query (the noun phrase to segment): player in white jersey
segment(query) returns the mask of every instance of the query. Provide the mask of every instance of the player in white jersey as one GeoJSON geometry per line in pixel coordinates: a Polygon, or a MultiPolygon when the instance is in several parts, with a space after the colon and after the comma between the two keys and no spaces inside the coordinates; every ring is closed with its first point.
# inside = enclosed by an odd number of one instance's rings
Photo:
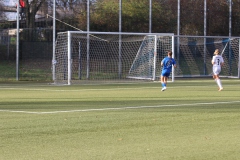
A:
{"type": "Polygon", "coordinates": [[[212,62],[213,68],[213,77],[217,84],[219,88],[219,91],[223,90],[223,89],[220,78],[219,79],[219,75],[221,71],[221,67],[223,66],[224,62],[224,61],[221,55],[219,55],[219,51],[217,48],[214,53],[214,55],[211,62],[212,62]]]}

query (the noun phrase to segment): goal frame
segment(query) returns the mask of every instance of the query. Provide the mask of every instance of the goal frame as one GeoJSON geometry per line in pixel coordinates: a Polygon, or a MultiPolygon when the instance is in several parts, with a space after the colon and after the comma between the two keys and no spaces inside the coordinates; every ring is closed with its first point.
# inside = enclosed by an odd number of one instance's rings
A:
{"type": "MultiPolygon", "coordinates": [[[[146,38],[148,37],[152,37],[150,36],[154,37],[154,51],[153,64],[153,68],[152,77],[147,77],[149,78],[144,77],[140,77],[128,76],[128,78],[139,79],[146,79],[154,81],[156,80],[156,74],[157,70],[156,72],[157,65],[156,67],[157,63],[157,51],[158,47],[157,49],[158,44],[157,40],[161,37],[165,37],[162,35],[146,35],[144,39],[145,41],[145,38],[149,40],[150,39],[152,38],[146,38]]],[[[173,54],[172,56],[174,59],[174,35],[172,35],[171,38],[171,50],[173,54]]],[[[134,62],[135,62],[138,55],[141,52],[142,46],[140,46],[140,47],[137,54],[135,59],[132,65],[131,68],[134,66],[134,62]]],[[[174,81],[174,67],[172,67],[171,79],[173,83],[174,81]]],[[[143,44],[141,45],[146,45],[147,44],[143,44]]],[[[166,56],[168,55],[163,55],[166,56]]],[[[164,57],[161,59],[162,60],[164,57]]],[[[129,72],[130,74],[130,71],[129,72]]]]}
{"type": "MultiPolygon", "coordinates": [[[[175,47],[178,49],[175,53],[175,58],[176,56],[178,66],[175,72],[175,78],[178,77],[183,78],[181,77],[190,78],[195,78],[212,77],[212,64],[208,62],[210,62],[212,58],[214,50],[216,49],[220,49],[221,53],[223,56],[225,62],[219,77],[230,78],[240,78],[240,37],[232,36],[198,36],[180,35],[175,35],[177,42],[175,47]],[[185,57],[183,55],[187,56],[187,52],[189,52],[188,54],[192,56],[196,56],[196,52],[198,54],[203,54],[199,62],[202,62],[203,66],[203,67],[199,68],[203,70],[198,74],[194,74],[190,73],[190,74],[183,73],[182,74],[181,69],[185,67],[181,64],[181,58],[185,57]],[[187,46],[188,46],[190,50],[186,52],[186,51],[186,47],[184,48],[180,46],[187,46]],[[195,46],[195,51],[194,51],[190,49],[191,46],[195,46]],[[232,70],[235,66],[234,73],[232,70]],[[202,45],[202,48],[198,47],[202,45]],[[211,47],[208,46],[210,45],[211,47]]],[[[192,57],[188,57],[189,59],[192,57]]],[[[189,62],[188,59],[187,62],[189,62]]]]}
{"type": "MultiPolygon", "coordinates": [[[[87,61],[89,61],[90,43],[89,45],[90,41],[89,36],[91,35],[98,34],[117,35],[119,36],[119,57],[121,56],[121,36],[124,35],[131,35],[150,36],[148,35],[157,36],[167,36],[171,37],[172,41],[171,47],[172,49],[173,57],[174,59],[174,33],[135,33],[117,32],[94,32],[76,31],[69,31],[65,32],[59,32],[62,33],[67,33],[67,73],[67,85],[71,85],[72,84],[71,79],[72,81],[72,70],[71,66],[72,62],[71,56],[72,58],[71,52],[72,54],[71,44],[72,46],[71,42],[72,34],[80,33],[81,34],[87,34],[87,61]]],[[[154,54],[154,68],[156,68],[156,54],[154,54]]],[[[87,79],[89,76],[89,65],[87,62],[87,79]]],[[[174,68],[173,66],[172,75],[172,82],[174,82],[174,68]]],[[[119,62],[119,76],[121,73],[121,62],[119,62]]],[[[153,79],[150,80],[154,80],[156,79],[155,70],[154,72],[153,79]]],[[[53,72],[54,78],[56,73],[56,72],[54,69],[53,72]]],[[[156,48],[155,47],[154,52],[156,52],[156,48]]],[[[121,61],[120,58],[119,59],[119,61],[121,61]]],[[[52,68],[55,69],[55,67],[52,68]]],[[[54,58],[56,58],[55,56],[54,58]]],[[[56,57],[56,54],[55,55],[56,57]]]]}

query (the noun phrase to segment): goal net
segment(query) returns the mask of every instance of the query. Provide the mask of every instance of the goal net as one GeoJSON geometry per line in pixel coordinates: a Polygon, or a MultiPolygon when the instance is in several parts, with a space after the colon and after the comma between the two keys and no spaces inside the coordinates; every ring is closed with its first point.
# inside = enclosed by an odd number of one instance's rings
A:
{"type": "MultiPolygon", "coordinates": [[[[131,67],[129,71],[128,78],[141,79],[145,79],[154,80],[159,79],[160,71],[160,61],[167,55],[165,54],[167,51],[171,51],[174,53],[173,48],[174,50],[174,41],[173,37],[167,36],[148,35],[150,36],[145,36],[143,40],[135,58],[131,67]]],[[[174,72],[171,76],[172,80],[174,80],[173,78],[174,72]]]]}
{"type": "Polygon", "coordinates": [[[181,36],[175,38],[179,38],[179,44],[178,42],[179,50],[177,54],[175,50],[175,58],[176,56],[178,66],[175,72],[175,77],[208,77],[212,76],[212,67],[211,60],[215,49],[219,49],[222,56],[224,60],[224,65],[220,74],[220,76],[224,77],[233,78],[238,78],[240,70],[239,71],[240,66],[239,62],[240,56],[239,58],[240,53],[239,46],[240,46],[239,37],[223,37],[215,36],[211,37],[195,36],[181,36]]]}
{"type": "Polygon", "coordinates": [[[100,83],[116,81],[120,82],[146,80],[154,80],[159,78],[161,68],[160,65],[160,61],[165,57],[168,50],[174,51],[174,34],[168,33],[164,34],[148,33],[127,33],[105,32],[89,32],[70,31],[58,33],[55,51],[55,56],[53,59],[54,65],[53,75],[54,73],[54,83],[61,84],[85,83],[96,81],[100,83]]]}

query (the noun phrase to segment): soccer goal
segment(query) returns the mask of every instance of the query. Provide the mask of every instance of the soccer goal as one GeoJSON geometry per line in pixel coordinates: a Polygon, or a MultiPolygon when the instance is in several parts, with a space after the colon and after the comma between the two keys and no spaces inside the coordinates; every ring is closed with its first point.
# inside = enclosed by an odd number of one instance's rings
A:
{"type": "MultiPolygon", "coordinates": [[[[160,63],[160,62],[166,55],[165,53],[168,51],[172,51],[174,54],[174,41],[173,37],[167,36],[151,35],[147,35],[149,36],[145,36],[134,60],[129,71],[128,78],[139,79],[143,79],[156,80],[156,78],[159,78],[161,68],[159,67],[160,63]]],[[[172,80],[173,82],[174,80],[174,71],[173,71],[171,76],[172,80]]]]}
{"type": "MultiPolygon", "coordinates": [[[[168,50],[173,51],[174,54],[174,34],[170,33],[128,33],[106,32],[91,32],[70,31],[58,33],[57,37],[54,61],[53,73],[55,76],[54,83],[59,84],[67,84],[69,85],[74,83],[89,82],[95,81],[98,83],[103,82],[109,82],[116,81],[120,82],[146,80],[158,80],[161,68],[160,65],[160,61],[165,57],[168,50]]],[[[174,80],[174,74],[171,74],[172,80],[174,80]]]]}
{"type": "Polygon", "coordinates": [[[239,51],[240,45],[240,37],[231,37],[209,36],[178,36],[180,37],[174,36],[180,40],[178,44],[179,48],[179,52],[175,52],[175,58],[176,56],[178,66],[175,73],[176,77],[212,77],[212,67],[211,60],[213,56],[215,49],[219,49],[222,56],[224,60],[224,65],[220,74],[220,76],[228,78],[239,78],[240,72],[240,49],[239,51]]]}

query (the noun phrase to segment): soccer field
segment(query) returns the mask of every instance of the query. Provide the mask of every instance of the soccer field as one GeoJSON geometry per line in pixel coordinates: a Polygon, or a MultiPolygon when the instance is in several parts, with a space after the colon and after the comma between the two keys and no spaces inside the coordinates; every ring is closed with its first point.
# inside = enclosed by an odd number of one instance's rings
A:
{"type": "Polygon", "coordinates": [[[213,79],[178,79],[173,83],[168,83],[167,90],[161,93],[161,83],[157,82],[143,83],[133,83],[89,85],[56,86],[45,83],[17,82],[7,83],[0,83],[0,115],[1,119],[0,124],[0,160],[31,160],[35,159],[42,160],[80,160],[160,160],[171,160],[175,159],[184,160],[214,160],[237,160],[240,156],[240,79],[222,79],[224,90],[219,93],[217,85],[213,79]]]}

